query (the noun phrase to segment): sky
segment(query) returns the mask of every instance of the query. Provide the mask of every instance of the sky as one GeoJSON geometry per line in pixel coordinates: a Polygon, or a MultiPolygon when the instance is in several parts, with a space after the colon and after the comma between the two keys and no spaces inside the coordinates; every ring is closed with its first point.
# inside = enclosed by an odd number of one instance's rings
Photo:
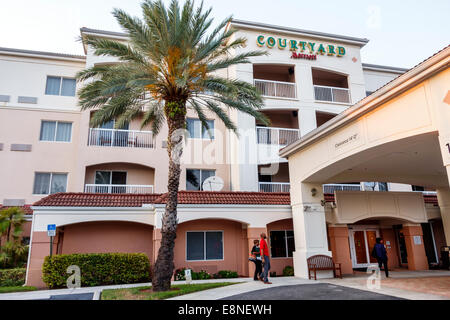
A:
{"type": "MultiPolygon", "coordinates": [[[[212,16],[217,23],[231,15],[238,19],[309,30],[366,38],[371,41],[362,50],[362,62],[408,68],[412,67],[450,44],[450,0],[442,0],[327,0],[204,0],[205,7],[213,7],[212,16]]],[[[81,44],[77,40],[80,34],[79,29],[83,27],[113,31],[122,31],[111,14],[112,8],[120,8],[135,16],[141,16],[140,4],[143,0],[0,0],[0,47],[4,47],[76,54],[84,54],[81,44]]]]}

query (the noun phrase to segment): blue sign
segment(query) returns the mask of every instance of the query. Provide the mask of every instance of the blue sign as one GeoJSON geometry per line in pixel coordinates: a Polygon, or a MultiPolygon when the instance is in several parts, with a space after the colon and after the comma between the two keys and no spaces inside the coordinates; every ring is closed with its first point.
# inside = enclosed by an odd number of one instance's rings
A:
{"type": "Polygon", "coordinates": [[[55,224],[51,224],[50,226],[50,223],[47,227],[47,233],[49,237],[52,237],[56,235],[56,226],[55,224]]]}

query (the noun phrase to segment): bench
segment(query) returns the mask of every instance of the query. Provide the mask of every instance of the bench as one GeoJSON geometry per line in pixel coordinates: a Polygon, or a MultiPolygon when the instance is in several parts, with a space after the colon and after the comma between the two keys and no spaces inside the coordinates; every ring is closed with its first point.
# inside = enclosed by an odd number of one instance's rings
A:
{"type": "Polygon", "coordinates": [[[315,255],[307,259],[308,271],[308,275],[310,280],[312,278],[311,273],[313,270],[314,274],[314,279],[317,280],[317,271],[319,271],[332,270],[333,272],[334,277],[337,278],[337,271],[339,271],[339,278],[343,278],[342,277],[341,263],[335,263],[332,258],[332,257],[324,255],[315,255]]]}

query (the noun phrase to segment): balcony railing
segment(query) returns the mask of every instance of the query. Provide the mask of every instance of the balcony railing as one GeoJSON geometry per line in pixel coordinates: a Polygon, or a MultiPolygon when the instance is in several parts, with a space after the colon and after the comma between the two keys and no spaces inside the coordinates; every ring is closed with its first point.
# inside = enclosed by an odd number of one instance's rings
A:
{"type": "Polygon", "coordinates": [[[257,143],[260,144],[278,145],[285,146],[299,139],[300,137],[300,131],[297,129],[278,128],[270,127],[257,127],[257,143]]]}
{"type": "Polygon", "coordinates": [[[255,78],[254,83],[256,88],[260,91],[263,96],[270,97],[292,98],[296,98],[296,85],[295,83],[275,81],[256,79],[255,78]]]}
{"type": "Polygon", "coordinates": [[[315,99],[315,100],[320,101],[334,102],[341,103],[350,103],[350,94],[349,89],[345,88],[343,88],[324,86],[314,85],[315,99]]]}
{"type": "Polygon", "coordinates": [[[335,191],[361,191],[361,185],[359,184],[326,184],[324,185],[323,186],[323,193],[326,194],[334,194],[335,191]]]}
{"type": "Polygon", "coordinates": [[[85,184],[85,193],[93,193],[114,194],[146,194],[153,193],[153,185],[128,185],[106,184],[85,184]]]}
{"type": "Polygon", "coordinates": [[[91,146],[124,147],[137,148],[155,148],[155,143],[152,131],[121,130],[117,129],[90,128],[89,134],[88,145],[91,146]]]}
{"type": "Polygon", "coordinates": [[[259,182],[259,191],[262,192],[290,192],[290,183],[267,182],[259,182]]]}

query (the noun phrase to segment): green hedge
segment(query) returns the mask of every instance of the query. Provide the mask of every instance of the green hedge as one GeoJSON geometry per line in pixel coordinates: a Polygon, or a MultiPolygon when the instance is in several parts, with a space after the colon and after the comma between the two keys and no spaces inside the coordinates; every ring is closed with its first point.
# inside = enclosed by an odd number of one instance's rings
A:
{"type": "Polygon", "coordinates": [[[294,268],[291,266],[286,266],[283,270],[283,276],[294,276],[294,268]]]}
{"type": "Polygon", "coordinates": [[[0,269],[0,287],[8,287],[21,286],[25,283],[26,269],[27,268],[17,268],[13,269],[0,269]]]}
{"type": "Polygon", "coordinates": [[[43,282],[50,288],[57,288],[66,287],[67,278],[72,275],[65,272],[70,265],[75,265],[80,268],[81,276],[81,287],[87,287],[105,285],[136,283],[150,282],[150,263],[148,257],[142,253],[103,253],[101,254],[78,254],[46,256],[43,266],[43,282]]]}
{"type": "MultiPolygon", "coordinates": [[[[234,278],[239,278],[238,273],[234,271],[222,270],[215,274],[210,274],[203,270],[199,271],[201,272],[197,272],[191,271],[192,279],[193,280],[217,279],[234,278]]],[[[181,281],[186,280],[185,278],[184,271],[188,268],[180,268],[175,271],[175,276],[174,274],[175,281],[181,281]]]]}

